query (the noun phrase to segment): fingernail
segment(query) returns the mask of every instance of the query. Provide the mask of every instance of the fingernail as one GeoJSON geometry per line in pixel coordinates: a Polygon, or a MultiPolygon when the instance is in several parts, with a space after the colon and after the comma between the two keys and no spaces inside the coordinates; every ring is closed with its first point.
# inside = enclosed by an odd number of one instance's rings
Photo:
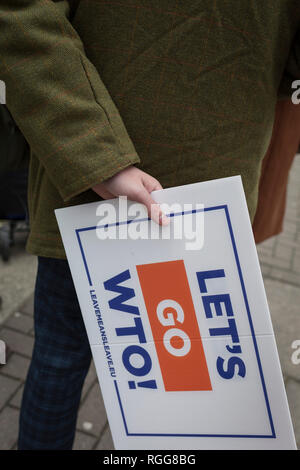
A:
{"type": "Polygon", "coordinates": [[[165,214],[161,213],[160,215],[160,219],[162,226],[166,226],[169,225],[170,221],[168,217],[165,214]]]}

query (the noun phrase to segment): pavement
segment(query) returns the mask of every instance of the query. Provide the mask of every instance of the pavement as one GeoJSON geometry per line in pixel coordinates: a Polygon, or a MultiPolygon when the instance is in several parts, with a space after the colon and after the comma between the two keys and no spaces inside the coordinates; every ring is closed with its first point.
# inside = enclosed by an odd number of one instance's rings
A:
{"type": "MultiPolygon", "coordinates": [[[[35,277],[37,266],[37,258],[31,255],[25,251],[26,233],[22,231],[18,231],[15,236],[15,244],[11,251],[11,256],[9,262],[3,262],[0,255],[0,294],[1,298],[0,319],[0,324],[13,313],[18,310],[19,306],[32,294],[34,287],[35,277]]],[[[1,223],[0,221],[0,230],[2,230],[1,223]]]]}
{"type": "MultiPolygon", "coordinates": [[[[283,231],[280,235],[273,237],[258,245],[258,251],[278,349],[288,399],[298,447],[300,449],[300,364],[296,365],[292,360],[293,349],[291,344],[296,340],[300,340],[300,154],[295,159],[290,175],[288,190],[288,198],[283,231]]],[[[2,323],[0,327],[0,339],[4,340],[9,349],[7,363],[0,367],[0,449],[16,449],[19,412],[24,383],[31,356],[34,338],[33,323],[33,296],[34,274],[36,267],[36,259],[16,248],[16,258],[14,252],[11,264],[5,265],[0,261],[1,278],[0,283],[0,294],[5,291],[7,295],[3,298],[2,323]]],[[[113,449],[113,445],[102,398],[93,363],[84,384],[78,418],[74,449],[88,449],[109,450],[113,449]]]]}

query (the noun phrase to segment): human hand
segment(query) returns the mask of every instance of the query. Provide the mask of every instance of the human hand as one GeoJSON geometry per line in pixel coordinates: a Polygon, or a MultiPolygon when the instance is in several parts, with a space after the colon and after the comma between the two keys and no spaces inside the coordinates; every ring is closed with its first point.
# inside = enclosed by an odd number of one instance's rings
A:
{"type": "Polygon", "coordinates": [[[169,218],[165,215],[164,215],[159,206],[152,198],[150,194],[153,191],[163,189],[158,180],[134,166],[129,166],[108,179],[92,187],[95,192],[104,199],[109,199],[121,196],[127,196],[130,200],[144,204],[146,207],[149,215],[154,221],[160,225],[169,225],[169,218]]]}

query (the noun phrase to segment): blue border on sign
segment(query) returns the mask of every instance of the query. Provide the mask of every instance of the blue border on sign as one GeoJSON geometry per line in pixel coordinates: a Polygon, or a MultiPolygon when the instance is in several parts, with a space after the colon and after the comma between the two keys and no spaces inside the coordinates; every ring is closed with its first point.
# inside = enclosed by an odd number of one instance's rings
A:
{"type": "MultiPolygon", "coordinates": [[[[123,421],[125,431],[127,436],[138,436],[193,437],[209,437],[252,438],[276,438],[276,435],[271,411],[266,387],[260,358],[252,320],[248,300],[237,249],[227,204],[206,208],[167,214],[168,217],[182,216],[203,211],[224,210],[229,231],[239,276],[247,314],[259,371],[271,430],[271,434],[267,435],[244,434],[240,435],[230,434],[177,434],[155,433],[135,433],[129,432],[126,420],[125,414],[116,379],[114,383],[117,397],[123,421]]],[[[136,219],[97,226],[75,229],[76,235],[78,242],[88,280],[90,286],[93,286],[80,236],[81,232],[89,231],[102,228],[105,228],[150,220],[147,216],[146,218],[136,219]]]]}

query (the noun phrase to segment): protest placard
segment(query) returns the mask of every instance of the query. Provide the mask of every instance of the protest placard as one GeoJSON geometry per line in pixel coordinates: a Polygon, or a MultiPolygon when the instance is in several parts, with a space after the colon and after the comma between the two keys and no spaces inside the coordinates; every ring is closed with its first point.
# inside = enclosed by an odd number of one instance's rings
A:
{"type": "Polygon", "coordinates": [[[271,320],[242,184],[240,176],[226,178],[153,192],[153,199],[164,206],[171,223],[164,227],[153,226],[142,206],[129,202],[125,211],[124,202],[117,199],[56,210],[56,214],[88,335],[116,449],[295,449],[295,440],[271,320]]]}

